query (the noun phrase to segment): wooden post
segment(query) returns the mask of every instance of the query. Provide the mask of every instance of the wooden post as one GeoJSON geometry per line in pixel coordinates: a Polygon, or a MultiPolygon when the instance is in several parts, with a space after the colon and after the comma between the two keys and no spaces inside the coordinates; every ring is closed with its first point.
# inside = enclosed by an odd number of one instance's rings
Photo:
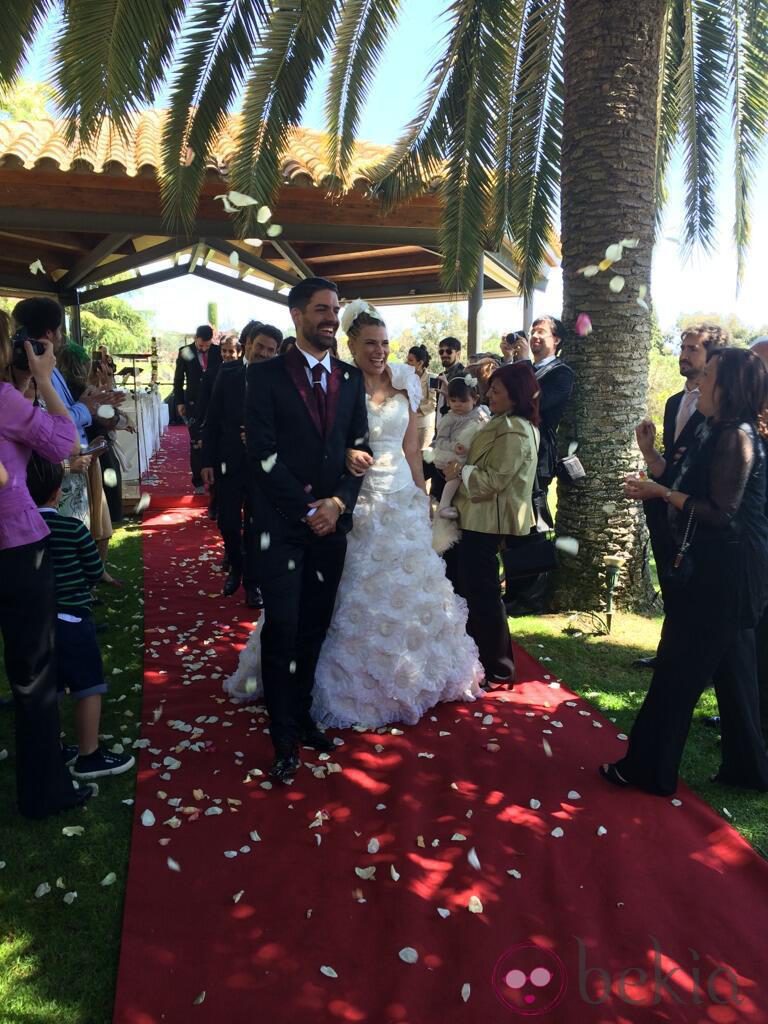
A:
{"type": "Polygon", "coordinates": [[[82,338],[80,312],[79,294],[75,291],[73,304],[68,307],[69,317],[69,331],[70,339],[80,345],[82,345],[82,338]]]}
{"type": "Polygon", "coordinates": [[[468,322],[467,345],[467,360],[471,363],[477,354],[478,342],[480,331],[481,319],[484,291],[484,254],[482,251],[479,256],[477,277],[474,285],[468,296],[468,322]]]}

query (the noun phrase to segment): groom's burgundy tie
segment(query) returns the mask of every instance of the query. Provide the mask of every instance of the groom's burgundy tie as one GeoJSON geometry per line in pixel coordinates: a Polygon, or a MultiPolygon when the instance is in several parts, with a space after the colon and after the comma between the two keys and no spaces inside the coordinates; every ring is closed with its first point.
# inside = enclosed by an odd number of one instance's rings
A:
{"type": "Polygon", "coordinates": [[[314,398],[318,411],[320,422],[324,431],[326,426],[326,411],[327,407],[326,398],[326,393],[323,386],[323,380],[326,370],[320,363],[316,363],[311,369],[314,398]]]}

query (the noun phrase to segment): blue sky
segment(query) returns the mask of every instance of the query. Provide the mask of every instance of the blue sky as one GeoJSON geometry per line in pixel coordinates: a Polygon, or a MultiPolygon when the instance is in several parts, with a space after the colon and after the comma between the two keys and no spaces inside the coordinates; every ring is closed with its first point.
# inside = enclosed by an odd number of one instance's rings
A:
{"type": "MultiPolygon", "coordinates": [[[[732,237],[733,210],[731,153],[725,152],[718,192],[718,246],[711,254],[695,252],[684,262],[678,241],[683,210],[681,160],[673,161],[670,179],[670,196],[660,237],[654,251],[652,291],[654,305],[663,329],[670,330],[680,314],[701,311],[737,314],[744,322],[756,326],[768,322],[768,304],[765,297],[765,273],[761,257],[768,231],[768,154],[764,153],[760,173],[756,176],[752,204],[753,244],[741,292],[736,295],[736,260],[732,237]]],[[[399,25],[391,40],[361,119],[359,137],[382,144],[393,144],[415,112],[447,25],[442,15],[447,0],[412,0],[404,4],[399,25]]],[[[136,306],[153,311],[156,328],[183,330],[205,320],[207,301],[218,301],[221,325],[236,325],[252,317],[276,319],[285,326],[286,314],[271,303],[255,301],[214,284],[202,289],[198,280],[165,283],[130,297],[136,306]]],[[[520,300],[497,300],[486,302],[483,319],[485,329],[497,332],[517,328],[523,319],[520,300]]],[[[324,87],[327,72],[324,68],[314,84],[302,121],[311,128],[324,129],[324,87]]],[[[46,77],[45,58],[51,51],[56,28],[53,19],[38,44],[25,74],[32,79],[46,77]]],[[[546,292],[536,294],[535,311],[559,313],[563,288],[557,270],[551,276],[546,292]]],[[[387,307],[386,316],[392,334],[410,325],[413,306],[387,307]]],[[[623,225],[617,224],[616,239],[627,235],[623,225]]]]}

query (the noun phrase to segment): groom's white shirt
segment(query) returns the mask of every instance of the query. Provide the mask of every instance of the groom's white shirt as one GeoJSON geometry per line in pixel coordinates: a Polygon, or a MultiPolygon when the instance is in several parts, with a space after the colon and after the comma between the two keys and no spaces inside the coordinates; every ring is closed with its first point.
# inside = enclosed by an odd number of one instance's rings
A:
{"type": "Polygon", "coordinates": [[[312,371],[313,367],[319,364],[323,366],[325,373],[320,384],[326,393],[328,389],[328,379],[332,371],[330,353],[327,352],[322,360],[318,360],[315,356],[305,350],[297,343],[296,346],[302,354],[308,365],[304,368],[307,376],[309,384],[313,386],[312,371]]]}

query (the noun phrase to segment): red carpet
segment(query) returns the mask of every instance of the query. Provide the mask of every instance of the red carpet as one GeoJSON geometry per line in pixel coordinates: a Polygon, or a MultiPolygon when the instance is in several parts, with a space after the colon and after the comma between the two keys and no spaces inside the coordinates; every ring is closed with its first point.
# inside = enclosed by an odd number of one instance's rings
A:
{"type": "Polygon", "coordinates": [[[343,743],[325,763],[309,749],[294,786],[268,789],[262,774],[271,757],[265,717],[257,708],[232,705],[220,696],[221,679],[233,668],[248,626],[245,606],[221,598],[214,528],[199,510],[170,502],[145,516],[146,634],[144,724],[134,830],[115,1013],[117,1024],[252,1024],[316,1024],[366,1021],[375,1024],[444,1024],[512,1021],[519,1017],[574,1024],[662,1021],[720,1024],[768,1022],[765,970],[768,927],[768,867],[734,831],[683,787],[679,803],[612,790],[596,774],[596,764],[619,756],[624,746],[612,726],[520,650],[518,664],[523,686],[473,705],[443,705],[416,727],[382,735],[344,732],[343,743]],[[399,954],[410,947],[418,959],[409,964],[399,954]]]}

